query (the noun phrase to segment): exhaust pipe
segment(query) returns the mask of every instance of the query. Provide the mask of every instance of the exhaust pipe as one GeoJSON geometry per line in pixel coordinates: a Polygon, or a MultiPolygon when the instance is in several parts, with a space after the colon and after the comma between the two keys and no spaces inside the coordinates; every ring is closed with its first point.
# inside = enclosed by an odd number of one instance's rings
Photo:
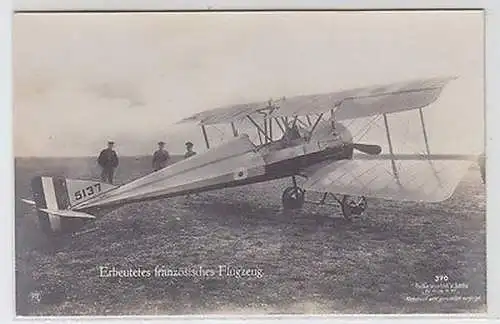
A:
{"type": "Polygon", "coordinates": [[[358,143],[352,143],[353,150],[354,149],[355,149],[366,154],[373,155],[377,155],[381,153],[382,149],[379,145],[364,144],[358,143]]]}

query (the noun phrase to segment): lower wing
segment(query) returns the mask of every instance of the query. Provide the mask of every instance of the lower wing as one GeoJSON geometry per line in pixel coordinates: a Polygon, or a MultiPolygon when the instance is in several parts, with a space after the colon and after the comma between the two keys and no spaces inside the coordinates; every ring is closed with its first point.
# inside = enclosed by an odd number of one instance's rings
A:
{"type": "Polygon", "coordinates": [[[438,202],[448,199],[452,195],[459,183],[473,163],[477,160],[477,156],[461,155],[387,155],[355,157],[351,160],[342,160],[329,163],[325,165],[317,166],[305,170],[304,174],[308,179],[304,185],[304,189],[319,192],[329,192],[341,194],[362,196],[393,200],[433,202],[438,202]]]}

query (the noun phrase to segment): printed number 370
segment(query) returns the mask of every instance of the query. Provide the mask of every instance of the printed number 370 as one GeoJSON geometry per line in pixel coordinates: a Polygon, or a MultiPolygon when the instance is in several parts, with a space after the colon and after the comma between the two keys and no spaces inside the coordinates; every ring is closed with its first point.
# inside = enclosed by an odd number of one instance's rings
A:
{"type": "Polygon", "coordinates": [[[447,282],[449,279],[447,275],[445,274],[443,275],[435,275],[434,278],[434,282],[447,282]]]}
{"type": "Polygon", "coordinates": [[[86,197],[91,196],[101,191],[101,187],[99,183],[95,183],[97,184],[92,185],[77,191],[74,194],[74,196],[76,200],[80,200],[86,197]]]}

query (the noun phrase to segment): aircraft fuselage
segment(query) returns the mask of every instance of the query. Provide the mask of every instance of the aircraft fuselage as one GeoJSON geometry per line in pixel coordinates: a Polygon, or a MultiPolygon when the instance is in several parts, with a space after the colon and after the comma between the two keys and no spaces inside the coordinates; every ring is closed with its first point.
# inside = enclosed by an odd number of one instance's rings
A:
{"type": "Polygon", "coordinates": [[[301,138],[293,142],[275,141],[256,148],[245,135],[241,136],[201,154],[168,166],[163,169],[104,193],[70,208],[74,210],[87,211],[96,215],[96,209],[108,208],[130,203],[179,196],[273,180],[298,175],[304,169],[325,161],[333,161],[352,158],[352,146],[348,145],[351,139],[350,134],[346,128],[339,124],[335,127],[340,131],[336,136],[332,134],[331,124],[327,123],[318,128],[318,132],[308,140],[301,138]]]}

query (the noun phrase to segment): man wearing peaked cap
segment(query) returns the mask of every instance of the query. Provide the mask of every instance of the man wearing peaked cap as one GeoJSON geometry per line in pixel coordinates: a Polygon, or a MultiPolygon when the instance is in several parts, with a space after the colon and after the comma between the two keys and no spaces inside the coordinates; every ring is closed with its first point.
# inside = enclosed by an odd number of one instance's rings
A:
{"type": "Polygon", "coordinates": [[[170,158],[168,151],[165,148],[165,142],[161,141],[159,142],[158,143],[158,150],[154,152],[152,162],[153,170],[156,171],[160,170],[167,166],[168,162],[170,158]]]}
{"type": "Polygon", "coordinates": [[[119,160],[117,154],[113,149],[114,145],[114,141],[108,141],[107,148],[101,151],[97,161],[99,165],[102,169],[101,176],[101,180],[108,183],[113,184],[113,178],[115,170],[119,164],[119,160]]]}
{"type": "Polygon", "coordinates": [[[196,155],[196,153],[197,152],[193,151],[193,147],[194,147],[193,143],[188,141],[188,142],[185,143],[186,148],[186,152],[184,156],[184,158],[188,158],[192,156],[196,155]]]}

